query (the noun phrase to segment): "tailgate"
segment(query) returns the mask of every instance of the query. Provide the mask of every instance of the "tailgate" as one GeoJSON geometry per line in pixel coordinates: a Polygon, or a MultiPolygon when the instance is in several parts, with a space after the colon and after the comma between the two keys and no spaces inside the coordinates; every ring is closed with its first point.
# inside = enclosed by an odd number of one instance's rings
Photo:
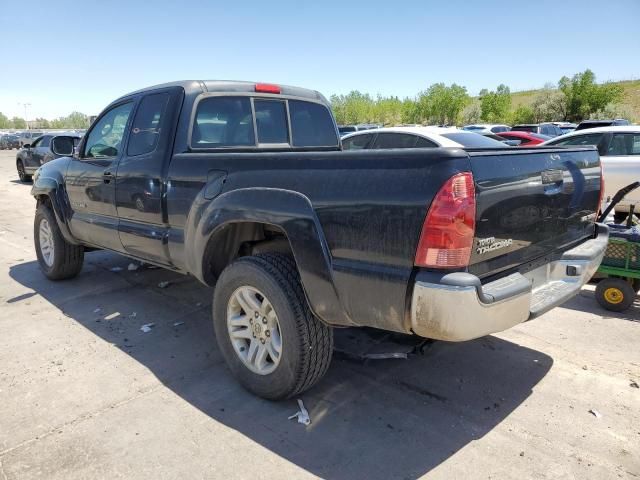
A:
{"type": "Polygon", "coordinates": [[[476,185],[476,197],[477,203],[475,236],[469,271],[482,278],[508,270],[525,270],[536,266],[553,254],[564,250],[595,233],[594,223],[600,195],[600,162],[598,153],[593,147],[564,149],[543,147],[538,149],[469,152],[472,170],[476,185]]]}

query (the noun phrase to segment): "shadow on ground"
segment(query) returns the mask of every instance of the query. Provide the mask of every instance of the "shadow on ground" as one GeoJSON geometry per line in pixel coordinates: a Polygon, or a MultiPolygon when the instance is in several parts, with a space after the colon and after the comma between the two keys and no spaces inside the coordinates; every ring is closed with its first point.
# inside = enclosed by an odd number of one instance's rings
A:
{"type": "MultiPolygon", "coordinates": [[[[256,398],[242,390],[231,377],[218,352],[209,313],[211,292],[192,279],[159,269],[127,270],[128,260],[105,252],[87,254],[84,271],[75,280],[53,283],[43,278],[35,261],[10,267],[11,277],[47,300],[93,333],[122,350],[149,369],[164,385],[214,420],[234,429],[290,462],[318,476],[333,479],[365,478],[369,479],[416,478],[430,471],[474,440],[483,437],[527,399],[535,386],[551,368],[553,361],[546,355],[494,337],[456,344],[437,342],[430,345],[423,354],[404,360],[353,361],[342,355],[335,358],[327,376],[317,387],[301,395],[314,423],[307,427],[286,419],[298,409],[294,400],[275,403],[256,398]],[[141,333],[140,325],[155,322],[152,332],[141,333]],[[167,288],[158,288],[160,281],[171,281],[167,288]]],[[[342,345],[348,342],[354,331],[338,330],[342,345]]],[[[28,294],[8,300],[15,303],[28,298],[28,294]]]]}

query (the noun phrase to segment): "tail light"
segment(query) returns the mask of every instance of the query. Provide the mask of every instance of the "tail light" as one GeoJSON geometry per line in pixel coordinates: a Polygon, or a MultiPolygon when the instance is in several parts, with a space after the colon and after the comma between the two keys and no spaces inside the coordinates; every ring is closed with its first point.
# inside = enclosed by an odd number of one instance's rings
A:
{"type": "Polygon", "coordinates": [[[458,268],[468,266],[474,238],[476,203],[473,176],[469,171],[453,175],[441,188],[432,202],[424,222],[414,262],[416,266],[435,268],[458,268]]]}

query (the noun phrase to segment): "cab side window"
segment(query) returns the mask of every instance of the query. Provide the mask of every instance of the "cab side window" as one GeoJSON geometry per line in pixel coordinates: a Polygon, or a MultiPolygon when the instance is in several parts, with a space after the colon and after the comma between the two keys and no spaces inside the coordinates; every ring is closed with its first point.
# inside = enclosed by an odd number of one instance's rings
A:
{"type": "Polygon", "coordinates": [[[597,133],[593,134],[576,135],[568,138],[563,139],[559,141],[550,143],[550,145],[565,146],[570,145],[579,146],[598,145],[604,134],[602,133],[597,133]]]}
{"type": "Polygon", "coordinates": [[[94,125],[88,135],[83,154],[83,158],[93,158],[97,159],[117,157],[121,153],[123,139],[128,120],[133,106],[133,102],[129,102],[115,107],[102,116],[94,125]]]}
{"type": "Polygon", "coordinates": [[[40,143],[38,145],[39,147],[48,148],[50,144],[51,136],[43,136],[41,139],[40,143]]]}
{"type": "Polygon", "coordinates": [[[397,133],[379,133],[371,148],[376,149],[412,148],[415,148],[417,137],[413,135],[397,133]]]}
{"type": "Polygon", "coordinates": [[[158,142],[163,117],[170,97],[169,93],[159,93],[145,96],[141,101],[133,121],[127,149],[127,155],[134,156],[149,153],[155,150],[158,142]]]}
{"type": "Polygon", "coordinates": [[[607,150],[607,155],[612,156],[617,156],[640,155],[640,133],[636,134],[632,133],[617,133],[612,136],[611,142],[607,150]]]}

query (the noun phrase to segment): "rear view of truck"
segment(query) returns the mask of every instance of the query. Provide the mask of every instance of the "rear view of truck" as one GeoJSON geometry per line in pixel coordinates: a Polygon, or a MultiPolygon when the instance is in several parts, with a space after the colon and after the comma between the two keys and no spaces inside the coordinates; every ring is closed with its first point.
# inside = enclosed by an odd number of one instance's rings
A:
{"type": "Polygon", "coordinates": [[[563,150],[559,149],[512,150],[499,151],[468,151],[471,169],[451,178],[442,188],[429,208],[416,254],[416,266],[420,267],[412,296],[411,317],[412,331],[421,336],[453,341],[467,340],[496,332],[538,316],[574,296],[591,277],[602,259],[607,240],[607,228],[594,222],[601,200],[601,171],[596,149],[563,150]]]}

